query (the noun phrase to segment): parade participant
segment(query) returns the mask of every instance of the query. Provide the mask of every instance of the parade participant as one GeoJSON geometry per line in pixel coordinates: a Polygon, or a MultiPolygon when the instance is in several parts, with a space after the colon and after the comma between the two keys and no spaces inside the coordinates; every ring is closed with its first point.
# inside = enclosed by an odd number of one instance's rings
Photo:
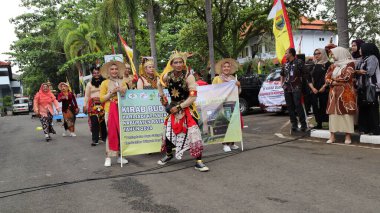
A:
{"type": "Polygon", "coordinates": [[[294,48],[290,48],[286,50],[285,56],[287,60],[286,64],[283,67],[281,73],[281,83],[283,86],[285,98],[289,114],[290,120],[292,127],[291,126],[292,131],[298,131],[298,125],[297,114],[301,125],[301,131],[306,131],[307,127],[306,118],[305,112],[301,101],[302,93],[302,83],[305,74],[304,69],[304,64],[302,60],[295,58],[296,52],[294,48]]]}
{"type": "Polygon", "coordinates": [[[195,169],[204,172],[210,170],[202,161],[203,142],[202,141],[201,133],[196,120],[197,115],[196,108],[193,104],[196,100],[197,94],[195,79],[187,69],[186,62],[186,55],[177,52],[172,54],[169,60],[168,65],[160,77],[160,81],[158,84],[158,88],[161,99],[161,103],[165,106],[169,115],[165,121],[165,127],[162,150],[166,151],[166,155],[157,163],[160,165],[164,165],[173,158],[173,148],[176,149],[175,157],[180,160],[186,150],[190,150],[190,154],[196,159],[195,169]],[[171,103],[169,104],[163,90],[167,85],[171,99],[171,103]]]}
{"type": "Polygon", "coordinates": [[[126,67],[124,72],[123,79],[126,83],[128,87],[128,89],[134,89],[136,86],[134,82],[133,81],[133,75],[131,73],[131,66],[127,63],[125,63],[125,67],[126,67]]]}
{"type": "Polygon", "coordinates": [[[90,82],[86,86],[84,103],[83,110],[87,115],[88,112],[90,129],[92,134],[92,141],[91,145],[94,146],[98,145],[99,141],[99,131],[101,134],[101,139],[106,142],[107,135],[107,131],[104,116],[104,104],[101,104],[100,99],[100,86],[104,79],[100,73],[100,68],[95,66],[91,68],[92,74],[92,78],[90,82]]]}
{"type": "Polygon", "coordinates": [[[330,66],[325,78],[326,82],[330,87],[327,109],[327,113],[329,114],[329,124],[330,138],[326,143],[331,143],[335,142],[335,132],[346,132],[345,141],[346,145],[351,143],[351,134],[354,133],[354,116],[357,109],[356,100],[356,96],[353,83],[354,73],[355,73],[354,66],[354,61],[348,50],[342,47],[336,47],[331,50],[335,61],[333,65],[330,66]]]}
{"type": "Polygon", "coordinates": [[[197,84],[199,86],[204,86],[209,84],[205,81],[204,81],[200,72],[194,72],[194,76],[197,84]]]}
{"type": "Polygon", "coordinates": [[[380,135],[379,118],[379,107],[378,94],[374,91],[372,100],[368,100],[367,95],[367,90],[369,90],[371,86],[376,88],[375,84],[379,85],[379,69],[379,65],[380,57],[379,50],[375,44],[371,43],[365,43],[361,45],[360,53],[363,57],[359,69],[356,73],[359,74],[358,82],[358,109],[359,113],[358,122],[359,131],[363,134],[380,135]]]}
{"type": "Polygon", "coordinates": [[[313,111],[317,124],[316,129],[322,129],[322,122],[328,122],[328,116],[326,113],[327,102],[328,96],[328,88],[325,82],[325,76],[328,69],[331,64],[326,53],[325,49],[319,48],[314,51],[314,64],[308,77],[307,81],[310,88],[312,92],[312,103],[313,111]]]}
{"type": "Polygon", "coordinates": [[[137,83],[137,89],[141,90],[144,89],[157,89],[157,84],[159,80],[159,75],[155,69],[153,60],[148,60],[145,58],[143,58],[142,63],[140,66],[140,72],[139,70],[140,77],[137,83]]]}
{"type": "Polygon", "coordinates": [[[62,113],[63,115],[65,132],[63,134],[64,138],[66,136],[76,137],[75,131],[75,127],[76,115],[77,114],[79,113],[79,109],[76,100],[75,96],[73,93],[69,91],[69,85],[64,82],[60,82],[58,86],[59,90],[61,91],[58,95],[58,102],[62,102],[62,113]]]}
{"type": "Polygon", "coordinates": [[[364,41],[360,39],[355,39],[357,40],[353,40],[351,44],[352,56],[353,60],[356,60],[357,62],[355,64],[360,61],[362,57],[360,53],[361,45],[365,43],[364,41]]]}
{"type": "Polygon", "coordinates": [[[128,160],[120,157],[120,140],[119,136],[120,134],[119,130],[118,101],[117,92],[120,92],[121,94],[125,94],[127,87],[126,83],[122,79],[125,68],[124,64],[118,61],[111,61],[104,64],[101,68],[101,74],[105,80],[101,83],[100,90],[100,99],[101,103],[104,103],[105,117],[108,133],[107,131],[106,150],[106,157],[104,166],[108,167],[111,166],[111,157],[119,156],[118,161],[116,162],[121,163],[125,164],[128,163],[128,160]]]}
{"type": "MultiPolygon", "coordinates": [[[[240,82],[236,80],[235,73],[238,69],[239,65],[237,61],[231,58],[226,58],[217,62],[215,66],[215,71],[218,75],[213,79],[212,84],[218,84],[227,82],[232,81],[236,81],[236,85],[238,86],[239,94],[241,93],[241,89],[240,82]]],[[[229,152],[232,150],[230,149],[235,150],[239,148],[235,143],[231,142],[233,143],[223,143],[223,149],[225,152],[229,152]]]]}
{"type": "Polygon", "coordinates": [[[61,110],[57,101],[55,97],[51,91],[47,83],[42,83],[40,87],[39,92],[37,92],[34,98],[33,104],[33,108],[34,112],[40,119],[45,136],[45,139],[48,143],[51,138],[50,133],[55,134],[56,134],[56,132],[53,128],[52,124],[53,116],[53,104],[58,112],[61,110]]]}

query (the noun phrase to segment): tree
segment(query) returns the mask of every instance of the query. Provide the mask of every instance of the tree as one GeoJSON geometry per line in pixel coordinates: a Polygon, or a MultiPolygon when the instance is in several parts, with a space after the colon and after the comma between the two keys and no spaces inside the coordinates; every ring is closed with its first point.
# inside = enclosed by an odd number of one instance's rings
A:
{"type": "Polygon", "coordinates": [[[205,9],[207,25],[208,43],[209,50],[209,54],[211,73],[211,78],[214,78],[215,72],[214,50],[213,30],[212,21],[212,4],[211,0],[205,0],[205,9]]]}
{"type": "Polygon", "coordinates": [[[147,10],[147,14],[146,16],[149,30],[150,40],[151,56],[153,57],[155,68],[158,69],[157,64],[157,57],[156,38],[156,30],[154,16],[154,8],[155,4],[154,0],[150,0],[146,2],[147,10]]]}
{"type": "MultiPolygon", "coordinates": [[[[377,39],[380,35],[380,9],[378,5],[380,4],[380,0],[362,1],[351,0],[347,0],[348,16],[348,27],[349,39],[362,39],[368,42],[376,43],[377,39]]],[[[322,0],[321,4],[325,9],[320,11],[317,17],[318,18],[327,20],[331,23],[330,26],[335,27],[335,22],[337,19],[337,15],[335,7],[335,0],[322,0]]]]}
{"type": "Polygon", "coordinates": [[[346,47],[344,48],[349,48],[349,41],[348,22],[348,17],[347,0],[335,0],[335,8],[337,20],[337,26],[339,41],[339,46],[346,47]]]}

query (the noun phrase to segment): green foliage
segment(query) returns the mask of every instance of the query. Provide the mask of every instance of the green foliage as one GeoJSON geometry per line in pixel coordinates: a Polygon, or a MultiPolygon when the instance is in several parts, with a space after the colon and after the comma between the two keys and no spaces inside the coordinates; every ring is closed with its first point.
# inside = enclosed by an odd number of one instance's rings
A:
{"type": "Polygon", "coordinates": [[[11,96],[5,96],[2,98],[0,98],[0,103],[2,103],[0,107],[0,113],[7,110],[11,110],[12,104],[12,100],[11,96]]]}
{"type": "MultiPolygon", "coordinates": [[[[379,41],[380,31],[380,10],[379,3],[380,5],[380,0],[361,1],[351,0],[347,0],[348,4],[348,17],[349,27],[348,25],[350,39],[362,39],[368,42],[373,42],[375,43],[379,41]]],[[[335,0],[324,0],[322,5],[326,8],[319,13],[317,18],[321,18],[330,21],[330,26],[335,27],[334,23],[336,19],[335,6],[335,0]]]]}

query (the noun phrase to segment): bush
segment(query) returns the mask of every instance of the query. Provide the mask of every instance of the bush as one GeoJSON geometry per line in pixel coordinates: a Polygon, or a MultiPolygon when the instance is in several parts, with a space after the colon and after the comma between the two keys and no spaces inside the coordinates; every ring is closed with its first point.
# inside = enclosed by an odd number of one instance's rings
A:
{"type": "Polygon", "coordinates": [[[5,96],[4,98],[0,99],[0,103],[2,103],[2,105],[0,109],[2,111],[6,111],[8,109],[9,111],[12,106],[12,100],[11,96],[5,96]]]}

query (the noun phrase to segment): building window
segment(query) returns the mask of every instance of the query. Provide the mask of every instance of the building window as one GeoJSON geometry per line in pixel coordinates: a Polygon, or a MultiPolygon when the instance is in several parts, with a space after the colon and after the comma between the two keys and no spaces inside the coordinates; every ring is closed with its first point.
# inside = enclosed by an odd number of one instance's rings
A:
{"type": "Polygon", "coordinates": [[[324,41],[326,39],[322,38],[319,38],[319,41],[324,41]]]}

